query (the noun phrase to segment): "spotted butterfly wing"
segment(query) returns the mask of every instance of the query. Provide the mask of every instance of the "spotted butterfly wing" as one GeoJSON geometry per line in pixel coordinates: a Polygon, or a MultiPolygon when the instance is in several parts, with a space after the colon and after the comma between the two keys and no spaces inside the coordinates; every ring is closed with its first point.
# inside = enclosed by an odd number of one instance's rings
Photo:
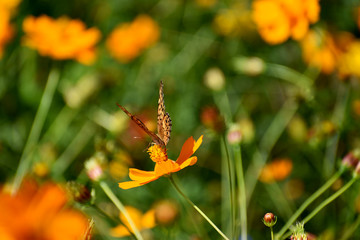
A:
{"type": "Polygon", "coordinates": [[[163,89],[163,83],[161,80],[160,85],[159,94],[158,107],[157,124],[158,136],[162,139],[166,146],[168,142],[169,142],[170,138],[172,124],[170,116],[168,112],[165,112],[164,96],[163,89]]]}
{"type": "Polygon", "coordinates": [[[158,115],[157,119],[158,135],[150,131],[142,121],[128,111],[127,110],[126,108],[121,105],[117,103],[118,106],[141,128],[151,137],[153,142],[158,145],[165,148],[170,138],[171,128],[172,125],[169,113],[165,112],[164,98],[163,89],[163,84],[161,81],[160,85],[158,107],[158,115]]]}

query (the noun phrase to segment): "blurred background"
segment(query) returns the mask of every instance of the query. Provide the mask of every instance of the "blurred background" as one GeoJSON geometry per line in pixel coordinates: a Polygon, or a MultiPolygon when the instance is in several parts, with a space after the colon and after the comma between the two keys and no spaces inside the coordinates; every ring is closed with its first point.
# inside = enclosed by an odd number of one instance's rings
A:
{"type": "MultiPolygon", "coordinates": [[[[84,170],[84,162],[92,158],[101,163],[105,181],[124,205],[131,205],[143,214],[152,208],[157,211],[156,226],[147,229],[143,234],[145,239],[220,239],[208,223],[183,202],[165,177],[138,188],[127,190],[119,189],[117,183],[128,180],[128,167],[151,171],[154,166],[146,151],[151,139],[126,116],[115,104],[121,104],[142,120],[149,129],[156,132],[157,107],[160,80],[164,82],[165,106],[172,119],[172,131],[168,149],[169,158],[176,159],[185,140],[192,135],[196,140],[204,134],[204,142],[195,154],[198,158],[197,164],[181,171],[176,175],[185,193],[195,203],[226,233],[231,231],[230,216],[229,182],[231,178],[227,158],[234,164],[235,158],[230,146],[240,143],[246,188],[249,239],[270,239],[268,229],[261,221],[266,212],[272,212],[278,216],[278,222],[274,229],[278,230],[304,201],[338,170],[341,158],[360,147],[360,111],[360,4],[357,0],[301,1],[271,0],[239,1],[222,0],[149,0],[95,1],[0,0],[0,102],[0,181],[4,185],[22,180],[24,176],[34,178],[39,182],[54,181],[62,184],[71,181],[86,187],[92,195],[90,206],[74,203],[76,207],[94,220],[93,239],[117,239],[120,235],[111,230],[120,224],[119,212],[84,170]]],[[[304,226],[306,230],[322,239],[358,239],[360,235],[359,225],[360,197],[356,184],[304,226]]],[[[335,182],[322,200],[341,187],[352,177],[349,173],[335,182]]]]}

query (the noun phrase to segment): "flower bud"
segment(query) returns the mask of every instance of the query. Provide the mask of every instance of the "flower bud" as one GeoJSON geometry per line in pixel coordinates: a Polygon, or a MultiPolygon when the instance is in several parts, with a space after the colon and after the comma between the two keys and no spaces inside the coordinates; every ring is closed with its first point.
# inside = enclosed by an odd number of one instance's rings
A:
{"type": "Polygon", "coordinates": [[[103,170],[106,160],[104,154],[103,154],[99,152],[100,153],[98,153],[85,162],[85,166],[86,172],[89,178],[94,181],[98,181],[103,175],[103,170]]]}
{"type": "Polygon", "coordinates": [[[90,200],[91,196],[91,194],[89,190],[85,185],[78,183],[74,181],[71,181],[67,182],[66,188],[71,197],[76,201],[82,203],[84,203],[90,200]]]}
{"type": "Polygon", "coordinates": [[[347,154],[342,160],[341,165],[346,169],[353,169],[358,166],[359,160],[359,153],[358,149],[347,154]]]}
{"type": "Polygon", "coordinates": [[[276,224],[277,220],[277,217],[272,213],[266,213],[263,218],[263,223],[268,227],[272,227],[276,224]]]}
{"type": "Polygon", "coordinates": [[[252,76],[255,76],[261,74],[265,69],[265,64],[263,60],[259,58],[255,57],[239,57],[241,58],[236,58],[234,61],[234,68],[238,71],[245,74],[252,76]]]}
{"type": "Polygon", "coordinates": [[[305,233],[304,228],[304,223],[298,223],[300,222],[296,223],[296,225],[293,230],[293,233],[290,238],[292,240],[308,240],[307,234],[305,233]]]}
{"type": "Polygon", "coordinates": [[[235,124],[231,126],[227,134],[227,139],[230,144],[239,144],[241,141],[243,136],[241,130],[240,131],[240,126],[237,124],[235,124]]]}
{"type": "Polygon", "coordinates": [[[176,219],[178,215],[179,212],[177,204],[172,201],[168,200],[164,200],[156,204],[155,209],[155,218],[157,223],[163,225],[169,225],[173,223],[176,219]]]}
{"type": "Polygon", "coordinates": [[[220,133],[224,131],[225,127],[224,119],[222,117],[219,112],[217,108],[208,106],[203,109],[201,113],[201,122],[207,127],[213,130],[218,133],[220,133]]]}
{"type": "Polygon", "coordinates": [[[214,91],[218,91],[224,88],[225,84],[225,77],[223,73],[219,68],[215,67],[207,70],[204,77],[204,82],[207,87],[214,91]]]}

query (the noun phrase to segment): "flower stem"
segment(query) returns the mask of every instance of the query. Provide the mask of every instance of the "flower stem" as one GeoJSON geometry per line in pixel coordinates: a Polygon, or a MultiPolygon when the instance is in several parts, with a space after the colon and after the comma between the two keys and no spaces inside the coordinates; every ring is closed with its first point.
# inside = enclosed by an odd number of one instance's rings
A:
{"type": "Polygon", "coordinates": [[[308,222],[310,220],[321,210],[327,205],[330,203],[347,190],[358,178],[354,177],[349,181],[349,182],[336,192],[325,200],[316,208],[306,217],[303,221],[304,224],[308,222]]]}
{"type": "Polygon", "coordinates": [[[239,200],[240,212],[241,233],[241,239],[243,240],[247,240],[247,216],[246,193],[244,176],[242,162],[241,150],[240,145],[234,145],[233,148],[234,156],[235,158],[236,172],[238,183],[239,200]]]}
{"type": "Polygon", "coordinates": [[[270,227],[271,235],[271,240],[275,240],[274,239],[273,227],[270,227]]]}
{"type": "Polygon", "coordinates": [[[46,118],[48,112],[59,80],[59,73],[56,69],[52,69],[49,74],[45,88],[34,120],[26,143],[24,149],[20,158],[19,165],[16,172],[13,185],[12,192],[14,194],[16,193],[23,179],[27,172],[30,167],[32,158],[31,158],[30,154],[37,143],[46,118]]]}
{"type": "MultiPolygon", "coordinates": [[[[230,207],[229,205],[231,219],[230,223],[231,229],[231,234],[232,239],[235,236],[236,222],[235,201],[235,192],[234,179],[235,177],[233,171],[234,168],[229,155],[229,151],[226,140],[225,136],[223,134],[222,139],[223,147],[226,157],[224,156],[222,161],[223,165],[222,168],[224,168],[224,175],[225,177],[227,173],[228,178],[224,177],[222,179],[224,185],[225,184],[224,188],[229,189],[229,194],[224,196],[225,199],[224,199],[227,204],[230,202],[230,207]],[[230,201],[227,201],[228,196],[230,199],[230,201]]],[[[228,219],[227,216],[226,219],[228,219]]]]}
{"type": "Polygon", "coordinates": [[[105,193],[120,211],[126,219],[128,222],[131,228],[134,233],[135,237],[139,240],[143,240],[143,239],[140,233],[130,216],[126,210],[124,206],[121,202],[115,195],[109,187],[104,181],[100,181],[99,184],[105,193]]]}
{"type": "Polygon", "coordinates": [[[292,216],[286,223],[282,228],[276,235],[276,239],[280,239],[282,236],[287,230],[295,221],[306,208],[316,199],[332,185],[341,175],[343,171],[340,170],[334,174],[328,181],[313,194],[304,202],[292,216]]]}
{"type": "Polygon", "coordinates": [[[206,214],[201,211],[188,197],[183,193],[175,182],[172,176],[171,174],[169,178],[173,186],[182,197],[197,211],[198,211],[201,216],[223,237],[223,239],[229,240],[229,239],[214,223],[208,218],[206,214]]]}

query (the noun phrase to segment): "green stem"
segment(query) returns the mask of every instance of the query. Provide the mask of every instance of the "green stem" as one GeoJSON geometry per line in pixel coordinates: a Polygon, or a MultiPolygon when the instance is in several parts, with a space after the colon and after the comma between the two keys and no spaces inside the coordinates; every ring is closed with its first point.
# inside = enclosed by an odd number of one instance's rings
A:
{"type": "Polygon", "coordinates": [[[33,123],[26,143],[24,149],[20,158],[19,165],[17,171],[15,175],[14,182],[12,190],[12,193],[15,194],[20,186],[22,180],[30,167],[32,158],[31,158],[30,154],[33,149],[36,145],[39,139],[40,134],[50,107],[59,79],[59,73],[56,69],[52,69],[49,74],[47,82],[33,123]]]}
{"type": "Polygon", "coordinates": [[[230,160],[229,152],[224,134],[222,137],[223,142],[223,146],[225,150],[226,153],[227,171],[229,181],[229,185],[230,191],[229,190],[230,206],[231,224],[230,223],[232,230],[232,237],[235,236],[235,224],[236,220],[235,207],[235,194],[234,179],[234,175],[232,170],[233,168],[232,164],[230,160]]]}
{"type": "Polygon", "coordinates": [[[304,224],[308,222],[310,220],[321,210],[327,205],[330,203],[347,190],[358,178],[354,177],[349,181],[349,182],[336,192],[325,200],[306,217],[303,221],[304,224]]]}
{"type": "Polygon", "coordinates": [[[229,240],[229,239],[214,223],[208,218],[206,214],[201,211],[188,197],[182,192],[175,182],[172,176],[170,175],[169,179],[173,186],[182,197],[204,218],[219,234],[223,237],[223,239],[229,240]]]}
{"type": "Polygon", "coordinates": [[[270,227],[271,233],[271,240],[275,240],[274,239],[273,227],[270,227]]]}
{"type": "Polygon", "coordinates": [[[246,195],[245,182],[243,168],[242,158],[240,145],[235,145],[234,144],[233,149],[235,160],[236,168],[236,172],[238,183],[239,200],[240,212],[241,233],[241,239],[243,240],[247,240],[247,214],[246,195]]]}
{"type": "Polygon", "coordinates": [[[99,184],[105,193],[109,198],[121,212],[128,222],[131,228],[134,233],[135,237],[139,240],[143,240],[143,239],[139,231],[136,227],[130,216],[126,210],[124,206],[121,202],[115,195],[109,187],[104,181],[100,181],[99,184]]]}
{"type": "Polygon", "coordinates": [[[276,235],[276,239],[280,239],[282,236],[296,220],[305,209],[316,199],[332,185],[341,175],[343,171],[340,170],[334,174],[327,182],[314,193],[304,202],[292,216],[285,224],[282,228],[276,235]]]}

